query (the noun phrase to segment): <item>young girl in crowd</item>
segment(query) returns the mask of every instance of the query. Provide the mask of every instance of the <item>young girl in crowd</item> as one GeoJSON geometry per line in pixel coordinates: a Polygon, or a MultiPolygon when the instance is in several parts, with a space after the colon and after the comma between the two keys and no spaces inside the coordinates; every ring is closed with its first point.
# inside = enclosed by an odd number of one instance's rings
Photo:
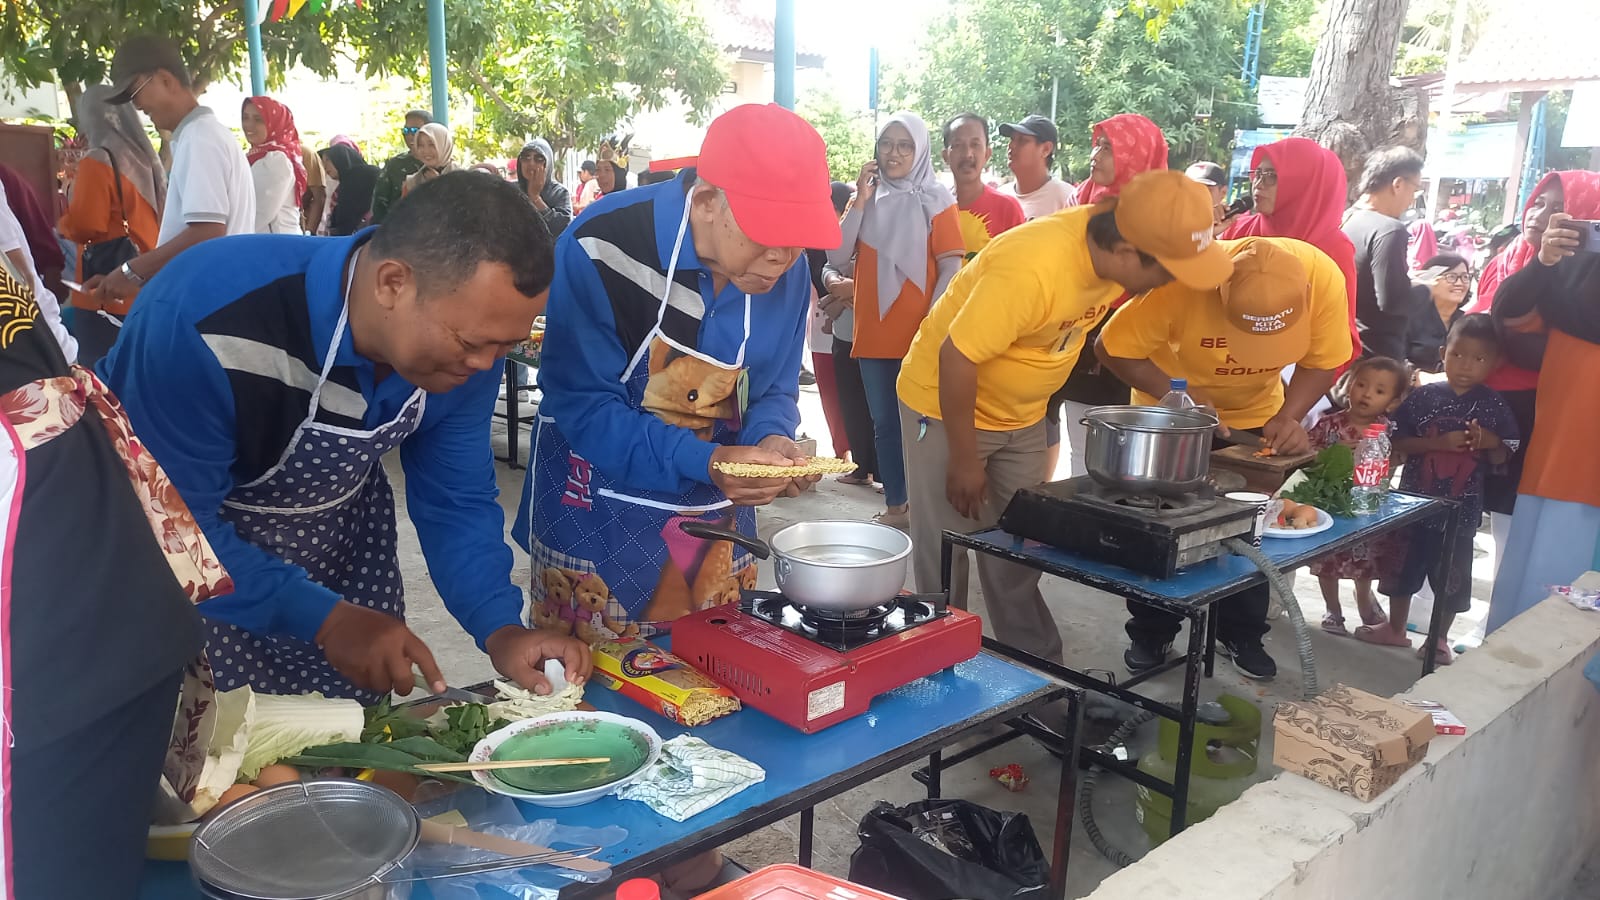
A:
{"type": "Polygon", "coordinates": [[[1482,522],[1484,476],[1489,468],[1503,465],[1521,442],[1517,423],[1503,397],[1483,383],[1501,360],[1502,341],[1497,323],[1487,314],[1472,314],[1458,319],[1447,335],[1443,364],[1446,379],[1413,389],[1395,413],[1395,450],[1407,457],[1400,485],[1404,491],[1457,501],[1455,542],[1446,547],[1444,524],[1434,520],[1411,527],[1405,534],[1404,553],[1385,560],[1378,590],[1391,599],[1387,626],[1362,626],[1355,635],[1364,641],[1393,646],[1410,646],[1405,630],[1411,598],[1427,577],[1438,603],[1446,605],[1436,659],[1442,665],[1452,661],[1447,634],[1456,614],[1470,609],[1473,536],[1482,522]]]}
{"type": "MultiPolygon", "coordinates": [[[[1358,362],[1349,372],[1347,383],[1347,409],[1332,411],[1320,418],[1308,433],[1313,446],[1318,452],[1339,442],[1354,448],[1369,427],[1376,424],[1390,430],[1393,424],[1389,418],[1401,405],[1409,380],[1404,364],[1386,357],[1373,357],[1358,362]]],[[[1321,626],[1326,633],[1348,636],[1339,595],[1339,581],[1348,580],[1354,583],[1359,615],[1365,626],[1383,626],[1388,621],[1376,600],[1373,588],[1383,541],[1372,541],[1319,560],[1310,567],[1311,573],[1319,579],[1327,610],[1321,626]]]]}

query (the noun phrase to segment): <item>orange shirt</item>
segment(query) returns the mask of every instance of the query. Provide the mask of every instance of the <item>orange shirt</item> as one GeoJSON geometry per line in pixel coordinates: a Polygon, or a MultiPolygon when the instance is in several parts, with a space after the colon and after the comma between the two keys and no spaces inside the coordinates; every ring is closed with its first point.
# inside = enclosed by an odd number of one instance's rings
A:
{"type": "MultiPolygon", "coordinates": [[[[79,245],[80,252],[85,245],[106,241],[123,236],[123,214],[120,209],[112,168],[100,151],[90,151],[80,161],[70,194],[68,207],[56,227],[63,237],[79,245]]],[[[122,196],[128,206],[127,217],[128,233],[141,253],[149,251],[156,245],[159,233],[159,213],[138,191],[126,176],[121,176],[122,196]]],[[[73,292],[72,305],[83,308],[98,309],[100,305],[78,292],[73,292]]],[[[123,314],[128,311],[124,308],[105,307],[113,312],[123,314]]]]}
{"type": "MultiPolygon", "coordinates": [[[[919,327],[929,311],[931,304],[926,293],[907,281],[885,316],[879,316],[878,261],[876,249],[859,242],[855,270],[855,323],[853,355],[858,358],[903,359],[919,327]]],[[[937,261],[945,257],[962,258],[967,246],[961,232],[958,207],[954,204],[934,216],[930,224],[927,284],[930,292],[937,281],[937,261]]]]}
{"type": "Polygon", "coordinates": [[[1600,453],[1600,418],[1594,414],[1594,386],[1600,383],[1600,347],[1551,328],[1539,375],[1534,431],[1527,448],[1520,493],[1556,500],[1600,507],[1600,453]]]}

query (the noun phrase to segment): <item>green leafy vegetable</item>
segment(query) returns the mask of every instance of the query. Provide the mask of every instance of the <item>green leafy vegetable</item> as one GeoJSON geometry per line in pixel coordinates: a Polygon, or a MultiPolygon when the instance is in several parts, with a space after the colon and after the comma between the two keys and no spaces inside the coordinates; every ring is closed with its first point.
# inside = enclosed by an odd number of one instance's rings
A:
{"type": "Polygon", "coordinates": [[[255,693],[251,699],[251,712],[248,718],[248,743],[239,767],[238,781],[254,780],[263,767],[277,762],[281,757],[298,752],[307,747],[336,741],[355,740],[363,733],[363,711],[355,700],[325,698],[319,694],[299,695],[274,695],[255,693]]]}
{"type": "Polygon", "coordinates": [[[1319,453],[1311,465],[1302,470],[1306,480],[1282,494],[1286,498],[1322,509],[1332,515],[1349,517],[1354,515],[1351,497],[1354,467],[1354,455],[1352,449],[1342,444],[1333,444],[1319,453]]]}
{"type": "Polygon", "coordinates": [[[425,778],[435,778],[469,784],[475,783],[470,776],[453,773],[433,773],[415,768],[422,763],[466,761],[466,755],[452,750],[429,737],[411,736],[387,743],[343,742],[309,748],[296,756],[285,758],[281,762],[298,767],[313,769],[336,767],[406,772],[425,778]]]}
{"type": "Polygon", "coordinates": [[[428,720],[429,731],[440,744],[462,754],[470,753],[477,743],[493,731],[505,726],[508,722],[502,719],[492,719],[485,704],[469,703],[449,707],[443,710],[443,718],[436,714],[428,720]]]}
{"type": "Polygon", "coordinates": [[[428,729],[424,721],[407,710],[393,708],[389,697],[385,697],[376,704],[365,709],[365,726],[362,731],[360,741],[367,743],[381,743],[411,737],[425,735],[428,729]]]}

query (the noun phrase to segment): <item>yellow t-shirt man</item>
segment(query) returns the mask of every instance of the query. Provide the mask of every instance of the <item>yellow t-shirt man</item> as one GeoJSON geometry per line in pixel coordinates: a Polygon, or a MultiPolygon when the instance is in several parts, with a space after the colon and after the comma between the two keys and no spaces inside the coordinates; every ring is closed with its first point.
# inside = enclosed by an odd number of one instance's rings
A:
{"type": "Polygon", "coordinates": [[[947,337],[962,354],[978,366],[975,427],[988,431],[1013,431],[1035,424],[1044,417],[1050,396],[1068,376],[1083,347],[1085,335],[1107,315],[1123,288],[1095,274],[1087,247],[1087,222],[1096,209],[1085,205],[1036,219],[999,235],[961,269],[920,326],[906,356],[898,382],[898,396],[914,412],[940,420],[939,353],[947,337]]]}
{"type": "MultiPolygon", "coordinates": [[[[1313,369],[1337,369],[1352,356],[1345,279],[1335,263],[1319,249],[1295,239],[1257,237],[1219,242],[1235,263],[1234,277],[1222,288],[1201,292],[1173,282],[1128,302],[1110,319],[1100,337],[1104,348],[1113,357],[1150,360],[1170,377],[1187,379],[1191,391],[1215,407],[1223,424],[1232,429],[1259,428],[1280,411],[1285,398],[1281,370],[1291,364],[1313,369]],[[1245,331],[1243,325],[1262,320],[1263,285],[1270,281],[1307,285],[1299,309],[1291,309],[1292,322],[1267,338],[1245,331]],[[1259,241],[1267,247],[1247,253],[1259,241]],[[1241,263],[1248,254],[1254,264],[1241,263]]],[[[1158,398],[1134,390],[1133,403],[1154,406],[1158,398]]]]}

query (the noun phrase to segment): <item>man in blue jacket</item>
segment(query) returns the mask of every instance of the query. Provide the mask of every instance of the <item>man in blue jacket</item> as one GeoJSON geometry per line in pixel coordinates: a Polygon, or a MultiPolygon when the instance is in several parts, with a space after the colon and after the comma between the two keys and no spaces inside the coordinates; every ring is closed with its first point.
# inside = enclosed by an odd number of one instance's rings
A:
{"type": "Polygon", "coordinates": [[[405,626],[394,495],[380,460],[397,447],[406,476],[407,506],[435,585],[448,608],[504,675],[531,689],[548,691],[540,667],[547,658],[562,659],[576,681],[589,672],[588,648],[564,635],[523,627],[523,593],[510,579],[512,564],[494,475],[489,429],[504,353],[526,337],[551,279],[550,238],[527,201],[511,184],[476,173],[448,174],[410,193],[382,227],[337,240],[262,234],[209,240],[174,259],[145,289],[101,370],[146,445],[164,467],[234,581],[235,592],[204,603],[208,652],[219,689],[244,685],[270,693],[321,693],[373,702],[392,691],[410,692],[415,664],[437,692],[445,682],[427,647],[405,626]]]}
{"type": "Polygon", "coordinates": [[[695,167],[668,181],[600,199],[558,241],[540,380],[545,399],[514,536],[532,556],[534,617],[542,627],[570,630],[585,641],[656,632],[662,624],[704,607],[736,599],[740,588],[754,586],[754,568],[726,542],[704,542],[683,534],[678,525],[698,519],[755,534],[754,507],[799,491],[805,479],[731,477],[715,468],[724,461],[785,465],[803,458],[792,438],[799,423],[798,382],[811,290],[803,249],[836,247],[841,239],[822,140],[803,119],[775,105],[743,105],[711,123],[695,167]]]}

